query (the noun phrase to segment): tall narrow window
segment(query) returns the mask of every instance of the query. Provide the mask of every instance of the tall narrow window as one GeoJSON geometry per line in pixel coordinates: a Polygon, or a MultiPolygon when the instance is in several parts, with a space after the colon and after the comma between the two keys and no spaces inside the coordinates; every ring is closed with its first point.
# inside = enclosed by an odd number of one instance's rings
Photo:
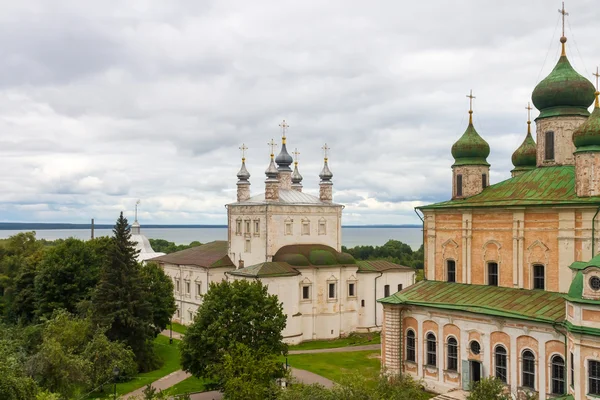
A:
{"type": "Polygon", "coordinates": [[[403,284],[398,284],[397,289],[398,287],[398,292],[402,290],[403,290],[403,284]]]}
{"type": "Polygon", "coordinates": [[[535,358],[532,352],[527,350],[522,353],[522,386],[528,388],[535,389],[535,358]]]}
{"type": "Polygon", "coordinates": [[[447,370],[452,371],[457,371],[458,363],[458,346],[457,341],[454,337],[449,337],[447,343],[447,370]]]}
{"type": "Polygon", "coordinates": [[[551,360],[551,366],[552,394],[564,394],[565,390],[565,367],[563,358],[558,355],[554,355],[551,360]]]}
{"type": "Polygon", "coordinates": [[[246,220],[245,223],[245,232],[246,234],[250,234],[251,232],[250,228],[251,226],[250,220],[246,220]]]}
{"type": "Polygon", "coordinates": [[[447,281],[450,282],[456,282],[456,264],[455,260],[448,260],[446,261],[447,269],[447,281]]]}
{"type": "Polygon", "coordinates": [[[241,235],[242,231],[242,223],[241,219],[237,219],[236,222],[236,235],[241,235]]]}
{"type": "Polygon", "coordinates": [[[462,174],[458,174],[456,177],[456,196],[458,197],[462,197],[463,193],[462,186],[462,174]]]}
{"type": "Polygon", "coordinates": [[[574,355],[572,351],[570,354],[570,386],[573,387],[574,387],[575,378],[574,367],[574,355]]]}
{"type": "Polygon", "coordinates": [[[335,299],[336,297],[336,283],[329,283],[328,286],[328,298],[331,299],[335,299]]]}
{"type": "Polygon", "coordinates": [[[488,285],[493,286],[498,286],[498,264],[494,262],[490,262],[489,264],[488,262],[488,285]]]}
{"type": "Polygon", "coordinates": [[[255,221],[254,219],[254,234],[255,236],[259,236],[260,234],[260,220],[256,219],[255,221]]]}
{"type": "Polygon", "coordinates": [[[201,282],[197,282],[196,285],[196,296],[201,296],[202,294],[202,286],[201,282]]]}
{"type": "Polygon", "coordinates": [[[596,395],[600,395],[600,362],[593,360],[589,360],[588,365],[588,394],[596,395]]]}
{"type": "Polygon", "coordinates": [[[429,333],[426,337],[427,347],[427,361],[426,365],[429,366],[436,367],[437,363],[437,343],[435,335],[433,333],[429,333]]]}
{"type": "Polygon", "coordinates": [[[302,221],[302,230],[301,234],[304,235],[310,235],[310,221],[307,219],[306,219],[302,221]]]}
{"type": "Polygon", "coordinates": [[[247,253],[251,252],[251,242],[248,238],[245,242],[245,252],[247,253]]]}
{"type": "Polygon", "coordinates": [[[495,360],[495,377],[505,383],[507,383],[507,352],[505,348],[501,346],[496,346],[494,354],[495,360]]]}
{"type": "Polygon", "coordinates": [[[533,289],[539,289],[544,290],[545,288],[545,269],[543,265],[533,265],[533,289]]]}
{"type": "Polygon", "coordinates": [[[191,285],[189,281],[186,281],[185,284],[186,290],[186,294],[190,294],[191,289],[191,285]]]}
{"type": "Polygon", "coordinates": [[[176,291],[179,292],[180,290],[180,281],[178,278],[176,281],[176,291]]]}
{"type": "Polygon", "coordinates": [[[390,285],[385,285],[384,288],[384,297],[389,297],[390,295],[390,285]]]}
{"type": "Polygon", "coordinates": [[[545,132],[545,160],[554,160],[555,156],[554,151],[555,153],[554,144],[554,132],[552,131],[547,131],[549,132],[545,132]]]}
{"type": "Polygon", "coordinates": [[[416,340],[415,333],[412,329],[407,331],[406,348],[406,359],[407,361],[416,362],[416,340]]]}
{"type": "Polygon", "coordinates": [[[321,235],[325,235],[326,233],[326,220],[323,219],[319,221],[318,230],[318,234],[321,235]]]}
{"type": "Polygon", "coordinates": [[[484,190],[487,186],[487,174],[482,174],[482,187],[484,190]]]}
{"type": "Polygon", "coordinates": [[[302,288],[302,299],[305,300],[309,300],[310,298],[310,285],[303,285],[302,288]]]}
{"type": "Polygon", "coordinates": [[[355,283],[349,283],[348,286],[348,297],[354,297],[356,296],[355,291],[355,283]]]}

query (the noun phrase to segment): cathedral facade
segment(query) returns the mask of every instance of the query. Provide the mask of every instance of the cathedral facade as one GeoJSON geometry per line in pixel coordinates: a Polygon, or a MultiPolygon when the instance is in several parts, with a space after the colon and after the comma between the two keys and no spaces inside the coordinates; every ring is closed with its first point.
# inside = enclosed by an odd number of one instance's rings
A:
{"type": "Polygon", "coordinates": [[[525,139],[513,155],[512,178],[493,185],[489,184],[489,145],[475,129],[470,110],[468,128],[452,148],[452,200],[419,208],[424,218],[425,280],[379,301],[384,305],[384,336],[382,348],[382,364],[391,373],[405,372],[423,380],[431,390],[442,393],[458,389],[469,390],[471,384],[485,377],[496,377],[506,384],[506,389],[521,399],[528,393],[537,393],[540,399],[553,398],[588,399],[600,397],[600,248],[598,216],[600,209],[600,114],[597,89],[571,67],[565,52],[566,38],[561,36],[562,55],[553,71],[537,85],[532,95],[533,103],[540,113],[535,121],[537,142],[533,140],[529,120],[525,139]],[[588,109],[595,101],[595,106],[591,116],[588,109]]]}

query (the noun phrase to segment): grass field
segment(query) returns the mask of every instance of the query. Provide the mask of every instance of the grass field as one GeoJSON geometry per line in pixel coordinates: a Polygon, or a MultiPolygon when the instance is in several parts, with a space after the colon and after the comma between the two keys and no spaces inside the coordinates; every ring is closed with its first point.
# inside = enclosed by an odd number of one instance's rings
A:
{"type": "Polygon", "coordinates": [[[170,395],[176,395],[190,393],[200,392],[208,390],[206,387],[206,381],[192,376],[179,383],[167,390],[170,395]]]}
{"type": "MultiPolygon", "coordinates": [[[[187,327],[181,324],[174,322],[173,321],[172,327],[173,331],[181,334],[185,334],[187,330],[187,327]]],[[[170,326],[166,327],[169,328],[169,327],[170,326]]]]}
{"type": "Polygon", "coordinates": [[[342,347],[375,344],[380,344],[380,333],[374,332],[375,333],[361,334],[351,334],[351,336],[344,338],[329,340],[322,340],[308,341],[297,345],[289,346],[289,350],[311,350],[316,349],[337,348],[342,347]]]}
{"type": "Polygon", "coordinates": [[[325,353],[290,355],[288,357],[288,364],[293,367],[306,370],[317,374],[327,378],[335,382],[340,382],[341,377],[350,373],[357,373],[364,376],[371,376],[376,377],[380,370],[380,351],[360,351],[356,352],[332,353],[325,353]]]}
{"type": "MultiPolygon", "coordinates": [[[[117,384],[117,394],[120,395],[126,394],[157,380],[181,368],[180,365],[179,340],[173,340],[173,344],[169,345],[169,338],[159,335],[154,342],[156,354],[164,361],[162,367],[156,370],[145,373],[139,374],[130,381],[117,384]]],[[[87,399],[112,399],[113,391],[113,386],[111,385],[105,387],[105,393],[95,392],[89,395],[87,399]]]]}

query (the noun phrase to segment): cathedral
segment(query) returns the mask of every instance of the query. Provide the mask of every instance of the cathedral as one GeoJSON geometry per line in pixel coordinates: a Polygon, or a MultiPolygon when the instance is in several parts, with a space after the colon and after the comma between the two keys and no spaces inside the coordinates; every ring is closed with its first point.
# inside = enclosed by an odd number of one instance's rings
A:
{"type": "Polygon", "coordinates": [[[380,300],[384,307],[382,363],[389,373],[408,373],[419,379],[431,390],[452,398],[452,391],[469,390],[471,384],[485,377],[497,377],[516,398],[525,398],[525,394],[537,394],[540,399],[555,398],[580,400],[600,397],[600,248],[598,217],[600,210],[600,108],[597,88],[573,69],[566,55],[566,39],[563,26],[562,53],[553,71],[534,88],[531,100],[540,113],[535,120],[536,142],[532,137],[530,120],[523,142],[512,155],[513,168],[511,178],[493,185],[489,183],[489,145],[473,126],[471,106],[466,131],[452,147],[452,197],[449,201],[418,207],[424,219],[425,280],[380,300]]]}
{"type": "Polygon", "coordinates": [[[281,152],[275,157],[274,152],[275,142],[271,140],[270,162],[265,172],[264,193],[252,195],[250,189],[250,174],[245,165],[246,146],[242,145],[242,164],[237,176],[237,201],[227,205],[228,241],[217,241],[153,259],[162,266],[166,274],[173,279],[177,309],[174,319],[185,324],[191,323],[211,282],[240,279],[259,280],[268,286],[268,293],[277,295],[287,316],[287,325],[283,332],[284,340],[290,344],[309,340],[337,338],[355,331],[365,332],[380,331],[383,318],[383,307],[376,301],[415,283],[415,269],[384,261],[357,261],[349,254],[341,252],[342,240],[342,205],[333,202],[333,175],[328,164],[327,145],[322,146],[325,154],[322,170],[319,175],[319,197],[303,192],[303,178],[299,172],[298,164],[287,151],[287,123],[282,121],[281,152]]]}

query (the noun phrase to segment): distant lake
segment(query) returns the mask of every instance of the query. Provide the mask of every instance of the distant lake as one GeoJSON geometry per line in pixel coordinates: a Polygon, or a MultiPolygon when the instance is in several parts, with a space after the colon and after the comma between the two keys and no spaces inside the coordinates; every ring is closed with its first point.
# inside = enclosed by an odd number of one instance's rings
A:
{"type": "MultiPolygon", "coordinates": [[[[422,230],[417,228],[374,227],[342,227],[342,242],[344,246],[349,247],[365,245],[381,246],[391,239],[398,240],[410,245],[415,250],[419,248],[422,243],[422,230]]],[[[154,239],[162,239],[179,244],[188,244],[193,241],[204,243],[216,240],[227,240],[227,229],[223,227],[211,228],[146,228],[142,227],[142,232],[146,237],[154,239]]],[[[86,229],[37,229],[36,236],[40,239],[53,240],[72,237],[86,239],[90,239],[90,230],[86,229]]],[[[0,239],[7,238],[20,232],[29,230],[0,230],[0,239]]],[[[112,235],[112,229],[95,229],[95,237],[112,235]]]]}

